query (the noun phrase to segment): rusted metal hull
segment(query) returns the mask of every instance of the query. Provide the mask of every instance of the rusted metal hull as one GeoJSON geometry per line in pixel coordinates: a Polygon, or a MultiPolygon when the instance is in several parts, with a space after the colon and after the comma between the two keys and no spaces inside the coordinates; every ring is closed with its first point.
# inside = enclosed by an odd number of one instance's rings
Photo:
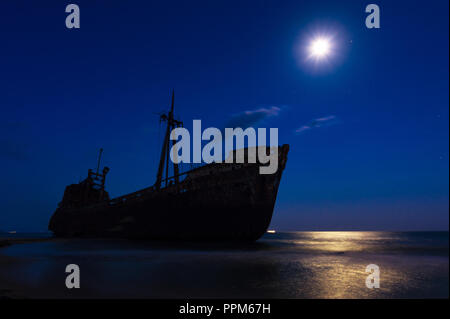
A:
{"type": "Polygon", "coordinates": [[[130,195],[84,207],[61,207],[56,210],[49,223],[49,228],[56,236],[71,237],[110,237],[167,240],[257,240],[265,233],[270,223],[282,174],[287,158],[287,148],[281,151],[278,170],[274,175],[260,175],[258,164],[211,164],[198,169],[188,175],[185,180],[176,185],[169,186],[162,189],[136,192],[134,196],[130,195]]]}

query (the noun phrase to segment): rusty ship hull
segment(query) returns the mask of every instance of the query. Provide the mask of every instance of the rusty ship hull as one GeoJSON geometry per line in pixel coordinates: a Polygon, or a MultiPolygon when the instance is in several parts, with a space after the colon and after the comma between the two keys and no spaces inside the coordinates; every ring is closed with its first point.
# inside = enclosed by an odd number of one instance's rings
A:
{"type": "Polygon", "coordinates": [[[178,127],[183,127],[183,123],[174,118],[174,93],[172,92],[171,107],[169,113],[160,115],[160,121],[167,122],[155,184],[148,188],[123,196],[111,199],[105,189],[105,178],[110,169],[106,166],[100,173],[100,162],[103,149],[100,149],[96,173],[89,168],[87,178],[79,183],[66,186],[63,199],[49,221],[49,228],[55,236],[68,237],[103,237],[138,238],[164,240],[257,240],[266,232],[271,220],[281,178],[287,159],[289,145],[264,147],[261,151],[277,160],[277,170],[271,174],[260,174],[260,167],[271,163],[265,159],[259,160],[259,152],[250,152],[250,148],[231,151],[225,162],[209,164],[180,174],[177,161],[173,162],[173,176],[169,176],[170,153],[170,144],[176,143],[169,138],[172,130],[178,127]]]}
{"type": "MultiPolygon", "coordinates": [[[[150,187],[134,193],[109,200],[105,192],[102,200],[88,205],[80,204],[80,195],[86,194],[87,183],[70,185],[66,189],[63,201],[50,220],[49,228],[56,236],[69,237],[105,237],[134,238],[164,240],[236,240],[253,241],[258,239],[266,232],[271,220],[281,178],[287,160],[288,144],[278,147],[279,164],[276,173],[265,175],[259,173],[259,163],[213,163],[187,172],[183,181],[161,188],[150,187]]],[[[95,196],[100,195],[94,192],[95,196]]]]}

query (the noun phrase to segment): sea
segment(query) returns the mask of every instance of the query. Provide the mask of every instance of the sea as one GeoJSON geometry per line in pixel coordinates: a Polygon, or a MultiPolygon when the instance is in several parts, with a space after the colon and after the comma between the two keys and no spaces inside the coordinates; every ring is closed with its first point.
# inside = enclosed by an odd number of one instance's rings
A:
{"type": "MultiPolygon", "coordinates": [[[[11,245],[0,249],[0,291],[13,297],[40,298],[269,298],[449,298],[449,232],[399,232],[335,231],[330,232],[282,232],[268,233],[255,243],[187,243],[100,239],[53,239],[46,241],[11,245]],[[76,264],[80,270],[80,289],[70,289],[66,288],[66,267],[70,264],[76,264]],[[368,276],[373,276],[373,265],[377,267],[379,288],[367,284],[368,276]]],[[[31,234],[5,234],[9,238],[39,238],[51,237],[49,233],[31,234]]]]}

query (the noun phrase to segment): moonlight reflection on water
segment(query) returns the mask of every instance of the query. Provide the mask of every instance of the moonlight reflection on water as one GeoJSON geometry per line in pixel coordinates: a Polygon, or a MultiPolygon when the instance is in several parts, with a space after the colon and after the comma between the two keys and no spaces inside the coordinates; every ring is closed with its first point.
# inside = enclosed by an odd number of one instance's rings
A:
{"type": "Polygon", "coordinates": [[[9,261],[0,264],[0,284],[29,297],[136,298],[218,298],[223,297],[246,298],[405,298],[448,297],[448,232],[412,233],[370,232],[279,232],[266,234],[259,242],[249,244],[214,244],[186,243],[182,244],[119,240],[63,240],[10,246],[0,250],[0,257],[9,261]],[[79,264],[81,271],[81,288],[70,292],[64,287],[65,266],[70,263],[79,264]],[[380,269],[380,289],[368,289],[364,283],[368,274],[365,270],[368,264],[377,264],[380,269]]]}

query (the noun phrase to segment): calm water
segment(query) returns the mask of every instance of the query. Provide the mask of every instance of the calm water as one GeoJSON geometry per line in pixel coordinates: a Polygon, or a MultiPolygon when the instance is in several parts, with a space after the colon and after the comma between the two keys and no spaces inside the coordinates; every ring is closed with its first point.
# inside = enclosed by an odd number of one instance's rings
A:
{"type": "Polygon", "coordinates": [[[267,234],[255,244],[239,245],[182,244],[119,240],[62,240],[9,246],[0,250],[0,254],[6,261],[0,260],[0,284],[20,295],[35,297],[64,297],[191,298],[239,297],[292,298],[412,298],[449,297],[449,232],[292,232],[286,233],[267,234]],[[81,271],[81,289],[65,289],[65,266],[71,263],[79,264],[81,271]],[[377,264],[380,268],[380,289],[368,289],[365,285],[366,274],[365,269],[368,264],[377,264]]]}

